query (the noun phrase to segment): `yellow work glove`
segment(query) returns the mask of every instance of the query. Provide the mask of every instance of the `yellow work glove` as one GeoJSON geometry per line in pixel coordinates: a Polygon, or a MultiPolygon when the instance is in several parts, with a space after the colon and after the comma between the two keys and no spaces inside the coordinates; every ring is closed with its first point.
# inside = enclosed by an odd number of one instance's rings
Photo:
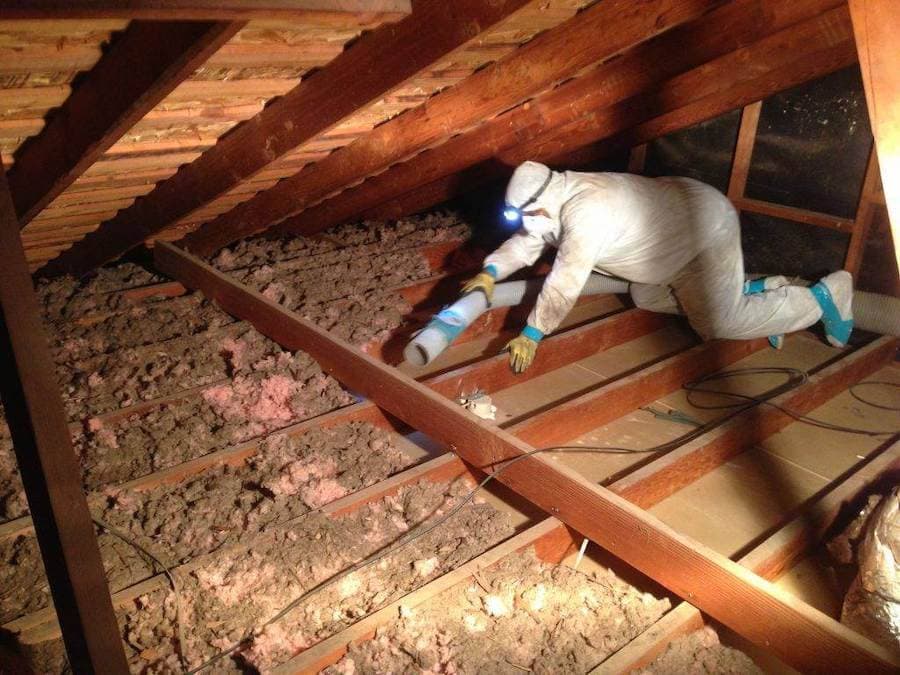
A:
{"type": "Polygon", "coordinates": [[[461,291],[463,294],[478,290],[482,290],[485,294],[489,305],[491,304],[495,283],[495,276],[490,272],[485,270],[463,284],[461,291]]]}
{"type": "Polygon", "coordinates": [[[510,356],[510,366],[513,371],[518,374],[522,373],[533,363],[538,345],[537,341],[523,334],[508,342],[505,348],[509,350],[510,356]]]}

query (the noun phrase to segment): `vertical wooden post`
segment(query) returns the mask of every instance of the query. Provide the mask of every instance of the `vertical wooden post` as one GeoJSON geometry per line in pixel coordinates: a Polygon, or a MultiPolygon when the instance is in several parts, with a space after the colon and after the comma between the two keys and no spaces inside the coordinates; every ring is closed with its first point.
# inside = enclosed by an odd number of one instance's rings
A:
{"type": "Polygon", "coordinates": [[[890,220],[896,258],[900,268],[900,52],[897,45],[897,36],[900,32],[900,4],[895,0],[849,0],[849,5],[873,135],[875,140],[880,171],[890,220]]]}
{"type": "Polygon", "coordinates": [[[744,197],[749,171],[762,105],[762,100],[743,107],[737,142],[735,149],[728,189],[728,198],[740,209],[739,203],[744,197]]]}
{"type": "Polygon", "coordinates": [[[864,253],[867,236],[874,216],[875,208],[879,193],[879,176],[877,155],[874,142],[869,157],[857,210],[844,265],[844,269],[851,273],[855,279],[858,275],[864,253]]]}
{"type": "Polygon", "coordinates": [[[635,174],[644,174],[648,144],[642,144],[632,147],[629,156],[627,167],[627,172],[635,174]]]}
{"type": "Polygon", "coordinates": [[[4,172],[0,166],[0,367],[4,373],[0,380],[0,391],[53,599],[59,619],[71,667],[77,673],[128,673],[128,668],[90,515],[82,488],[80,469],[73,448],[53,363],[20,239],[18,222],[4,172]]]}

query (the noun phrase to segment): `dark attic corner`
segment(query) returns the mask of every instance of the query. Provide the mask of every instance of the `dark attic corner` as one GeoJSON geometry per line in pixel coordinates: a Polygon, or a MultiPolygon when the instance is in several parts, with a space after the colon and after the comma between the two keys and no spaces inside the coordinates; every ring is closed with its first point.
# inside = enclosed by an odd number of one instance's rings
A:
{"type": "Polygon", "coordinates": [[[244,0],[12,1],[0,5],[0,352],[5,356],[0,433],[0,673],[603,673],[894,673],[900,668],[900,371],[897,364],[900,307],[896,224],[900,221],[900,71],[896,66],[900,8],[893,0],[244,0]]]}

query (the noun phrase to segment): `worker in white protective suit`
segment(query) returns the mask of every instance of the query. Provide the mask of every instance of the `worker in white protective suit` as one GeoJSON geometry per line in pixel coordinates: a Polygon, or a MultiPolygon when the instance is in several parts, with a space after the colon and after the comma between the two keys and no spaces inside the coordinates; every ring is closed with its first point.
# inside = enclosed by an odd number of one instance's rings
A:
{"type": "Polygon", "coordinates": [[[652,311],[685,314],[695,330],[705,339],[723,338],[742,339],[769,337],[777,348],[784,333],[805,329],[822,318],[829,342],[844,347],[852,329],[852,278],[846,271],[833,272],[812,288],[789,285],[784,276],[745,282],[738,213],[726,197],[712,187],[692,179],[679,177],[652,178],[614,173],[553,172],[543,164],[528,161],[517,168],[507,188],[505,217],[510,221],[521,220],[521,227],[485,261],[483,271],[464,285],[463,292],[482,290],[491,302],[494,283],[535,262],[549,245],[559,250],[523,332],[507,344],[512,368],[521,373],[532,363],[541,338],[555,330],[570,311],[592,271],[628,280],[635,305],[652,311]]]}

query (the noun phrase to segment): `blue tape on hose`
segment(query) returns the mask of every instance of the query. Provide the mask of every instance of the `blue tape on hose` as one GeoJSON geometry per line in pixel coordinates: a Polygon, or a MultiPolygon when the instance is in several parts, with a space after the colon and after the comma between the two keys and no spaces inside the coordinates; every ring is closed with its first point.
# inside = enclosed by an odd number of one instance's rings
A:
{"type": "Polygon", "coordinates": [[[842,319],[829,290],[822,281],[809,288],[823,312],[822,319],[827,335],[831,336],[842,345],[846,345],[854,326],[854,321],[850,319],[842,319]]]}
{"type": "Polygon", "coordinates": [[[448,340],[448,342],[453,342],[467,326],[465,317],[457,313],[450,309],[444,309],[432,318],[425,329],[434,328],[440,331],[448,340]]]}

